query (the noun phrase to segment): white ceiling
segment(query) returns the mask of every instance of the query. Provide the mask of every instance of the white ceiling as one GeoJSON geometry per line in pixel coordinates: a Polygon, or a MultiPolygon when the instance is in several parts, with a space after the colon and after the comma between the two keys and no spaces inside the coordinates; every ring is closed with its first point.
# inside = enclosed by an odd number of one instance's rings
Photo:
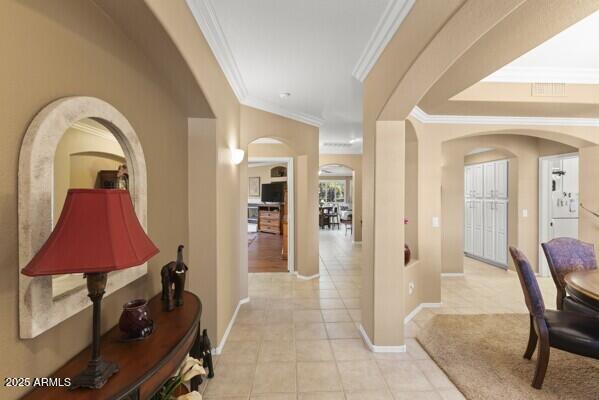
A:
{"type": "Polygon", "coordinates": [[[413,0],[186,0],[230,83],[241,103],[285,116],[320,127],[321,153],[361,153],[361,141],[348,142],[362,136],[362,81],[413,4],[413,0]],[[349,146],[324,146],[325,143],[349,144],[349,146]],[[290,92],[290,97],[280,98],[281,92],[290,92]]]}
{"type": "Polygon", "coordinates": [[[500,69],[483,80],[489,82],[555,82],[589,84],[599,84],[599,12],[595,12],[507,65],[500,69]]]}

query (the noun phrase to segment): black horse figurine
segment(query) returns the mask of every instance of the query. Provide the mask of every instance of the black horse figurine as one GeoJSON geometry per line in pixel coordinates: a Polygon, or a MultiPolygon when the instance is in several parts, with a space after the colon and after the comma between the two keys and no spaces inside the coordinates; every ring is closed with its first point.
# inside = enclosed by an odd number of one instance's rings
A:
{"type": "Polygon", "coordinates": [[[179,307],[183,305],[183,294],[185,285],[186,275],[188,268],[183,261],[183,245],[178,245],[177,260],[169,263],[162,267],[161,271],[162,289],[162,295],[161,297],[166,311],[172,311],[175,306],[179,307]]]}

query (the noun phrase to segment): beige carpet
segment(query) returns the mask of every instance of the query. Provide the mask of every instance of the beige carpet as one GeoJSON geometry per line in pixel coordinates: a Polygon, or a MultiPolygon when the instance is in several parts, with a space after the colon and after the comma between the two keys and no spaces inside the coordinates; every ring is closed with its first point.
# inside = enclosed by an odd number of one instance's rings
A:
{"type": "Polygon", "coordinates": [[[418,335],[417,339],[435,362],[439,365],[468,400],[527,400],[534,399],[553,400],[557,399],[578,400],[587,400],[599,399],[599,361],[577,356],[552,348],[548,369],[542,390],[533,389],[530,385],[533,377],[536,358],[536,351],[532,360],[526,360],[522,357],[527,343],[529,326],[528,316],[523,314],[494,314],[490,315],[438,315],[431,319],[418,335]]]}

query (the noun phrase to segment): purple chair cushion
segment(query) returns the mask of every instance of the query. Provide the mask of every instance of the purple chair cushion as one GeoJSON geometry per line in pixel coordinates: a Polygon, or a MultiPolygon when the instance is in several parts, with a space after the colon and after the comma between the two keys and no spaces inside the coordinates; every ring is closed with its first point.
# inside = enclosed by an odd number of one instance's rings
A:
{"type": "Polygon", "coordinates": [[[573,238],[557,238],[542,244],[554,281],[559,288],[565,288],[565,283],[564,279],[567,274],[574,271],[597,269],[597,263],[593,244],[583,242],[573,238]]]}
{"type": "Polygon", "coordinates": [[[514,247],[510,247],[509,249],[514,262],[523,291],[527,307],[533,316],[542,318],[544,314],[545,308],[543,297],[534,273],[527,258],[521,251],[514,247]]]}

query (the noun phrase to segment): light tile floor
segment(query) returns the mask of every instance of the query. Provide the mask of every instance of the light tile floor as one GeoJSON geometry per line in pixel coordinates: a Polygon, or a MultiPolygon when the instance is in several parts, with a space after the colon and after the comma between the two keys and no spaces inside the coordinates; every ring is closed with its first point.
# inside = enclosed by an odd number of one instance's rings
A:
{"type": "MultiPolygon", "coordinates": [[[[516,275],[469,259],[465,260],[465,276],[442,278],[442,308],[422,310],[406,327],[407,353],[371,353],[364,345],[359,335],[361,274],[360,265],[361,246],[353,244],[341,231],[320,231],[320,278],[308,281],[300,280],[290,274],[249,274],[249,293],[251,302],[242,306],[221,355],[216,358],[216,376],[202,387],[205,400],[387,400],[464,399],[461,394],[414,339],[419,329],[436,313],[486,313],[525,312],[522,294],[516,275]]],[[[555,293],[551,280],[543,277],[540,281],[548,306],[554,301],[555,293]]]]}

